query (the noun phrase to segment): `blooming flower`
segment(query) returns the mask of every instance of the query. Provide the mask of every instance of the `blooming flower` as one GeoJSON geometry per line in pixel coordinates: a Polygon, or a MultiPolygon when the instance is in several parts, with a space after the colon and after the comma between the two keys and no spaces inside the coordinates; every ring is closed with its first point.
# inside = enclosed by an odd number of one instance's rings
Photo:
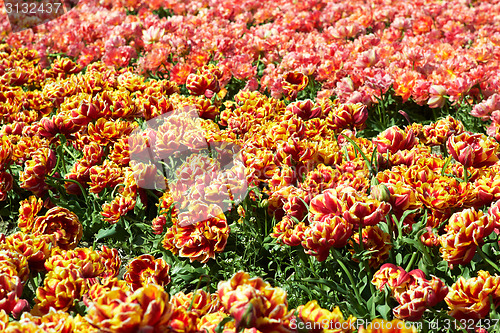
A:
{"type": "Polygon", "coordinates": [[[24,171],[21,172],[19,180],[21,181],[20,186],[25,189],[31,191],[36,195],[40,195],[50,188],[45,181],[45,176],[49,174],[56,165],[56,159],[54,151],[48,148],[42,148],[33,154],[32,158],[26,163],[24,171]]]}
{"type": "Polygon", "coordinates": [[[67,209],[62,207],[53,207],[43,216],[37,217],[33,225],[33,232],[36,234],[54,235],[57,241],[58,246],[64,249],[71,249],[75,248],[82,237],[83,233],[83,228],[78,218],[78,216],[67,209]]]}
{"type": "Polygon", "coordinates": [[[500,279],[497,275],[491,276],[488,272],[479,270],[476,277],[468,279],[461,277],[452,286],[445,300],[450,308],[450,315],[457,319],[478,319],[485,318],[488,314],[490,310],[490,294],[497,305],[499,294],[498,287],[500,279]]]}
{"type": "Polygon", "coordinates": [[[79,299],[84,293],[86,289],[85,281],[78,270],[64,267],[56,266],[53,270],[48,273],[44,281],[43,286],[39,287],[36,292],[36,304],[33,309],[33,313],[40,314],[45,314],[49,312],[50,308],[66,311],[73,306],[74,301],[79,299]]]}
{"type": "Polygon", "coordinates": [[[21,296],[22,295],[23,285],[20,278],[17,276],[11,276],[6,273],[0,273],[0,310],[4,310],[5,312],[9,313],[13,311],[21,296]]]}
{"type": "Polygon", "coordinates": [[[124,275],[124,279],[130,284],[132,290],[134,291],[149,284],[154,283],[161,286],[170,283],[170,277],[168,274],[170,267],[164,260],[160,258],[156,259],[152,256],[147,254],[143,254],[130,262],[124,275]]]}
{"type": "Polygon", "coordinates": [[[499,160],[497,155],[499,150],[499,145],[490,138],[485,136],[484,134],[472,134],[465,132],[456,136],[453,135],[448,139],[447,144],[448,152],[459,162],[467,168],[470,167],[478,168],[486,166],[492,166],[499,160]]]}
{"type": "Polygon", "coordinates": [[[228,281],[220,282],[218,286],[218,293],[220,301],[224,308],[231,316],[235,318],[235,325],[237,329],[242,328],[256,328],[262,331],[266,331],[287,332],[285,324],[291,315],[287,307],[286,292],[280,288],[274,288],[268,283],[259,278],[250,278],[249,274],[244,272],[238,272],[228,281]]]}
{"type": "Polygon", "coordinates": [[[440,279],[433,277],[430,281],[426,279],[424,273],[418,269],[407,272],[402,268],[391,264],[384,264],[374,275],[372,282],[381,292],[385,285],[389,287],[393,296],[399,304],[393,311],[394,315],[399,319],[414,321],[420,320],[425,310],[436,305],[444,299],[448,292],[448,287],[440,279]]]}
{"type": "Polygon", "coordinates": [[[342,313],[338,307],[336,307],[331,311],[321,308],[315,299],[304,305],[299,306],[296,310],[297,313],[297,317],[290,320],[291,326],[299,320],[303,323],[306,328],[309,325],[314,327],[314,323],[322,323],[323,325],[324,331],[330,331],[330,328],[342,328],[342,330],[338,332],[349,333],[354,330],[356,318],[351,316],[345,320],[342,313]]]}
{"type": "Polygon", "coordinates": [[[169,295],[159,286],[155,284],[150,284],[146,286],[138,289],[134,292],[129,292],[116,288],[107,291],[100,297],[96,300],[90,303],[87,318],[92,325],[100,330],[105,330],[111,332],[137,332],[143,329],[151,329],[158,332],[167,330],[173,314],[173,308],[169,302],[169,295]]]}
{"type": "Polygon", "coordinates": [[[202,209],[197,208],[202,204],[191,207],[191,213],[183,213],[179,214],[179,222],[174,224],[173,227],[169,228],[163,239],[163,246],[174,253],[188,258],[192,261],[206,262],[211,258],[215,258],[215,253],[223,251],[227,242],[229,234],[229,228],[225,217],[221,209],[213,205],[202,209]],[[195,214],[203,214],[200,216],[195,216],[195,214]],[[185,223],[181,223],[184,219],[185,223]]]}
{"type": "Polygon", "coordinates": [[[309,80],[307,76],[299,72],[289,72],[285,73],[281,82],[281,87],[285,93],[288,99],[292,100],[296,98],[298,93],[299,92],[305,89],[309,82],[309,80]]]}
{"type": "Polygon", "coordinates": [[[401,130],[398,126],[394,126],[379,134],[377,138],[373,139],[373,143],[377,145],[377,151],[381,153],[385,153],[389,150],[392,154],[399,150],[410,149],[418,142],[412,129],[405,131],[401,130]]]}
{"type": "Polygon", "coordinates": [[[303,238],[302,245],[308,254],[315,256],[318,261],[324,261],[328,255],[331,247],[338,248],[344,247],[352,234],[353,225],[343,218],[339,216],[333,216],[331,217],[327,217],[319,221],[315,221],[305,230],[303,238]]]}

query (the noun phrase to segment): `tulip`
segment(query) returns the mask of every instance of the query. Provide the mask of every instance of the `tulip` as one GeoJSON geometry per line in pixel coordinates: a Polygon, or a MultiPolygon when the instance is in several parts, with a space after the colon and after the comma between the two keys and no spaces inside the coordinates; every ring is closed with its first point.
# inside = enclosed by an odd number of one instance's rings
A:
{"type": "Polygon", "coordinates": [[[443,107],[446,101],[445,95],[446,93],[446,89],[444,86],[438,85],[432,85],[429,89],[429,97],[428,104],[430,108],[439,108],[443,107]]]}
{"type": "Polygon", "coordinates": [[[450,309],[449,315],[457,319],[472,319],[476,320],[484,318],[490,313],[490,294],[496,304],[498,304],[500,292],[497,290],[500,282],[500,277],[496,275],[491,276],[489,272],[479,270],[476,277],[467,279],[460,277],[452,286],[445,300],[450,309]]]}
{"type": "Polygon", "coordinates": [[[296,98],[298,93],[299,92],[305,89],[309,82],[309,80],[307,76],[299,72],[287,72],[283,77],[281,82],[282,88],[286,95],[288,99],[292,100],[296,98]]]}
{"type": "Polygon", "coordinates": [[[452,157],[466,168],[472,167],[477,168],[494,165],[499,159],[497,155],[499,151],[499,144],[492,139],[483,134],[472,134],[464,132],[458,136],[453,135],[448,139],[447,144],[448,151],[452,157]]]}
{"type": "Polygon", "coordinates": [[[393,126],[377,136],[377,138],[373,139],[373,143],[377,145],[377,151],[381,153],[385,153],[388,151],[395,153],[399,150],[410,149],[417,144],[417,139],[412,129],[405,131],[396,126],[393,126]]]}
{"type": "Polygon", "coordinates": [[[151,283],[154,283],[163,286],[171,282],[169,274],[170,266],[161,258],[156,259],[152,256],[148,254],[143,254],[130,262],[124,275],[124,278],[131,287],[133,291],[146,286],[151,283]]]}
{"type": "Polygon", "coordinates": [[[34,222],[33,227],[33,232],[36,234],[50,234],[55,235],[59,247],[63,249],[71,249],[75,248],[82,237],[83,233],[83,227],[79,220],[77,215],[65,208],[61,207],[52,208],[43,216],[38,217],[34,222]]]}

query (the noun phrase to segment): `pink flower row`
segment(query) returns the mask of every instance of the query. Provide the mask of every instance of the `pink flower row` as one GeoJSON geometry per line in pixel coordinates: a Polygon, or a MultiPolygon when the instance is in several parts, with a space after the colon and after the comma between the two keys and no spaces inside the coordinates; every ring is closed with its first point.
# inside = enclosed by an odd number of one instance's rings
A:
{"type": "MultiPolygon", "coordinates": [[[[277,0],[256,1],[210,0],[187,1],[161,0],[142,1],[118,0],[82,0],[71,12],[51,22],[21,33],[6,35],[8,44],[35,48],[47,61],[50,54],[61,52],[78,59],[79,64],[85,65],[93,61],[102,60],[107,64],[123,67],[134,64],[140,73],[163,72],[178,84],[184,84],[189,73],[213,60],[223,71],[223,83],[233,77],[251,82],[253,87],[269,91],[276,98],[283,93],[281,85],[283,73],[299,70],[322,85],[317,97],[337,96],[343,102],[371,104],[391,87],[405,101],[411,98],[419,104],[427,104],[431,107],[442,107],[447,99],[454,103],[468,96],[487,98],[500,92],[500,15],[491,15],[500,11],[500,3],[496,1],[395,1],[343,1],[309,0],[305,1],[277,0]],[[160,9],[163,18],[152,12],[160,9]]],[[[493,111],[475,110],[474,116],[488,117],[498,111],[496,105],[493,111]]],[[[0,25],[6,28],[6,17],[0,25]]]]}

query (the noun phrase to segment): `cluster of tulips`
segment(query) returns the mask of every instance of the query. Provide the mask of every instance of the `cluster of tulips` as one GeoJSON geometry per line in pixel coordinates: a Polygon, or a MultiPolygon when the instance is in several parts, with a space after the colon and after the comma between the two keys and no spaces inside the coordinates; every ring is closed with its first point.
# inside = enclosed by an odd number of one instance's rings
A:
{"type": "MultiPolygon", "coordinates": [[[[222,326],[223,332],[268,332],[272,331],[287,332],[298,332],[289,326],[292,321],[313,322],[319,318],[334,323],[341,323],[345,321],[338,308],[332,312],[321,308],[314,300],[296,309],[288,309],[286,295],[282,289],[273,287],[260,278],[251,278],[246,272],[239,272],[228,281],[221,281],[216,293],[210,294],[201,289],[187,294],[181,292],[170,297],[163,287],[170,283],[169,266],[164,260],[145,254],[133,259],[127,266],[122,279],[117,278],[121,264],[117,250],[104,247],[98,251],[88,248],[76,247],[78,238],[67,244],[68,236],[61,232],[65,225],[56,225],[47,217],[55,214],[50,211],[44,216],[36,217],[34,224],[42,226],[26,232],[21,231],[1,239],[0,248],[0,326],[3,332],[143,332],[214,332],[221,321],[228,316],[234,321],[222,326]],[[36,291],[35,306],[31,309],[26,299],[21,298],[24,286],[30,277],[41,271],[46,273],[43,283],[36,291]],[[87,307],[87,313],[83,316],[79,314],[73,315],[68,312],[77,306],[87,307]],[[15,317],[16,321],[9,321],[9,315],[15,317]]],[[[23,206],[25,215],[19,226],[28,218],[33,219],[36,212],[28,209],[42,204],[35,199],[23,206]]],[[[351,316],[349,333],[354,330],[351,316]]],[[[76,219],[71,222],[81,226],[80,222],[76,219]]]]}
{"type": "MultiPolygon", "coordinates": [[[[330,328],[342,327],[342,332],[379,332],[371,329],[371,325],[356,327],[354,317],[344,318],[338,307],[331,311],[321,308],[314,300],[293,310],[288,308],[286,292],[278,287],[273,287],[259,277],[251,278],[247,272],[238,272],[228,281],[219,282],[217,292],[211,293],[198,289],[190,293],[179,292],[171,297],[163,288],[172,281],[169,274],[170,266],[162,259],[146,254],[136,257],[127,264],[122,279],[118,278],[121,262],[117,249],[103,247],[99,250],[77,246],[81,236],[82,225],[74,214],[60,207],[54,207],[41,216],[36,216],[43,205],[42,200],[32,197],[24,202],[20,211],[19,227],[21,231],[0,239],[0,327],[4,333],[31,332],[118,332],[215,332],[218,327],[224,332],[244,332],[248,333],[267,332],[298,332],[299,323],[316,327],[320,322],[328,333],[330,328]],[[35,305],[31,310],[28,300],[21,298],[27,281],[41,272],[46,273],[42,283],[36,290],[35,305]],[[86,315],[75,313],[75,307],[86,307],[86,315]],[[9,315],[17,320],[9,320],[9,315]]],[[[405,327],[400,321],[395,320],[384,324],[405,327]]],[[[416,332],[416,329],[407,329],[400,332],[416,332]]]]}

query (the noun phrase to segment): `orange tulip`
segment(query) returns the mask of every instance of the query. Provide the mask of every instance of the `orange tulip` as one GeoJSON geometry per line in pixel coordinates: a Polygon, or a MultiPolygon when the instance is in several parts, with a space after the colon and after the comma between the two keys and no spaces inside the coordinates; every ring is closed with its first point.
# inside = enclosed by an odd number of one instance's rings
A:
{"type": "Polygon", "coordinates": [[[52,248],[56,247],[56,238],[54,234],[46,235],[40,234],[36,235],[30,234],[26,234],[22,232],[18,232],[10,235],[5,238],[5,242],[0,245],[1,249],[13,251],[17,252],[24,256],[28,261],[30,270],[39,270],[44,269],[44,262],[51,254],[52,248]]]}
{"type": "Polygon", "coordinates": [[[52,251],[52,255],[45,261],[45,268],[49,271],[53,271],[55,267],[70,268],[79,270],[83,278],[93,278],[99,276],[104,272],[105,268],[98,253],[89,248],[77,248],[67,251],[57,248],[52,251]]]}
{"type": "Polygon", "coordinates": [[[309,82],[309,80],[307,76],[299,72],[289,72],[285,73],[281,82],[282,88],[284,92],[288,99],[292,100],[296,98],[298,93],[299,92],[305,89],[309,82]]]}
{"type": "Polygon", "coordinates": [[[460,237],[461,240],[472,240],[477,245],[483,244],[483,239],[492,233],[496,223],[481,211],[476,211],[473,207],[453,214],[450,218],[448,224],[448,232],[453,233],[460,237]]]}
{"type": "Polygon", "coordinates": [[[497,155],[499,151],[499,146],[497,142],[483,134],[471,134],[467,132],[464,132],[458,136],[453,135],[448,139],[447,144],[448,151],[452,157],[467,168],[469,167],[480,168],[486,166],[493,166],[499,159],[497,155]]]}
{"type": "Polygon", "coordinates": [[[328,256],[331,247],[338,248],[344,247],[347,243],[352,234],[353,225],[343,218],[339,216],[329,216],[319,221],[315,221],[304,231],[304,239],[301,244],[304,248],[306,253],[315,256],[318,261],[324,261],[328,256]]]}
{"type": "Polygon", "coordinates": [[[191,94],[198,96],[204,95],[210,99],[215,93],[219,92],[220,88],[219,86],[219,82],[216,76],[212,74],[207,72],[208,73],[190,74],[187,77],[186,83],[186,87],[191,94]]]}
{"type": "Polygon", "coordinates": [[[50,188],[45,182],[45,176],[49,174],[56,165],[56,155],[50,148],[42,148],[35,152],[30,160],[26,162],[24,171],[21,172],[19,178],[21,187],[32,192],[36,195],[40,195],[50,188]]]}
{"type": "Polygon", "coordinates": [[[479,319],[484,318],[490,313],[490,294],[496,304],[498,304],[500,293],[498,289],[500,281],[500,277],[496,275],[492,276],[487,272],[482,270],[477,273],[477,277],[467,279],[460,277],[458,281],[453,284],[445,300],[450,309],[450,315],[457,319],[479,319]]]}
{"type": "Polygon", "coordinates": [[[75,269],[56,266],[53,270],[49,272],[45,278],[43,286],[38,288],[36,292],[37,296],[36,300],[36,304],[33,310],[33,314],[44,314],[48,313],[51,307],[60,310],[66,311],[73,306],[74,301],[79,299],[85,292],[86,288],[86,284],[79,271],[75,269]]]}
{"type": "Polygon", "coordinates": [[[146,286],[138,289],[134,292],[126,291],[118,288],[114,288],[106,292],[96,300],[90,303],[87,318],[90,323],[100,331],[119,333],[128,333],[139,332],[143,330],[149,330],[153,332],[163,332],[169,330],[174,309],[169,302],[169,295],[159,286],[155,284],[150,284],[146,286]]]}
{"type": "Polygon", "coordinates": [[[22,283],[25,283],[28,279],[30,273],[28,263],[26,257],[15,251],[11,250],[0,250],[0,274],[6,274],[10,276],[18,276],[21,280],[22,283]]]}
{"type": "Polygon", "coordinates": [[[83,227],[79,220],[77,215],[63,207],[53,207],[43,216],[37,217],[33,225],[33,234],[50,234],[55,236],[58,246],[63,249],[72,249],[76,247],[83,235],[83,227]]]}
{"type": "Polygon", "coordinates": [[[268,283],[259,278],[250,278],[249,274],[244,272],[237,272],[229,281],[219,282],[218,287],[218,293],[220,301],[226,311],[235,319],[236,329],[243,328],[255,328],[265,332],[289,332],[285,324],[293,313],[288,311],[287,303],[286,292],[280,288],[274,288],[268,283]]]}
{"type": "Polygon", "coordinates": [[[172,252],[181,256],[190,258],[191,261],[199,261],[203,263],[207,262],[211,258],[215,258],[215,253],[222,252],[226,245],[230,230],[225,217],[222,211],[218,206],[212,205],[208,207],[203,203],[190,205],[191,212],[179,214],[179,222],[174,224],[166,233],[163,240],[163,246],[172,252]]]}
{"type": "Polygon", "coordinates": [[[350,316],[346,320],[338,307],[336,307],[331,311],[320,307],[316,300],[313,300],[304,305],[299,306],[296,310],[296,318],[292,318],[290,321],[290,326],[297,326],[298,319],[302,323],[301,327],[315,327],[308,332],[330,332],[349,333],[353,332],[356,328],[355,322],[357,318],[350,316]]]}
{"type": "Polygon", "coordinates": [[[34,221],[37,214],[39,213],[43,206],[43,202],[39,197],[38,199],[34,196],[30,196],[29,198],[22,201],[19,209],[18,226],[21,231],[26,232],[31,232],[32,230],[34,221]]]}
{"type": "Polygon", "coordinates": [[[378,150],[377,151],[381,153],[385,153],[388,151],[395,153],[399,150],[410,149],[417,144],[417,139],[412,129],[405,131],[396,126],[394,126],[379,134],[374,140],[373,138],[373,143],[377,145],[378,150]]]}
{"type": "Polygon", "coordinates": [[[154,257],[148,254],[144,254],[138,257],[137,257],[128,264],[127,269],[124,275],[124,278],[131,287],[132,291],[134,291],[149,284],[154,283],[162,286],[167,285],[170,281],[169,271],[170,267],[162,258],[155,259],[154,257]]]}
{"type": "Polygon", "coordinates": [[[0,310],[4,310],[5,312],[9,313],[13,311],[20,298],[22,294],[23,289],[23,285],[21,280],[17,275],[11,276],[6,273],[0,272],[0,310]]]}

